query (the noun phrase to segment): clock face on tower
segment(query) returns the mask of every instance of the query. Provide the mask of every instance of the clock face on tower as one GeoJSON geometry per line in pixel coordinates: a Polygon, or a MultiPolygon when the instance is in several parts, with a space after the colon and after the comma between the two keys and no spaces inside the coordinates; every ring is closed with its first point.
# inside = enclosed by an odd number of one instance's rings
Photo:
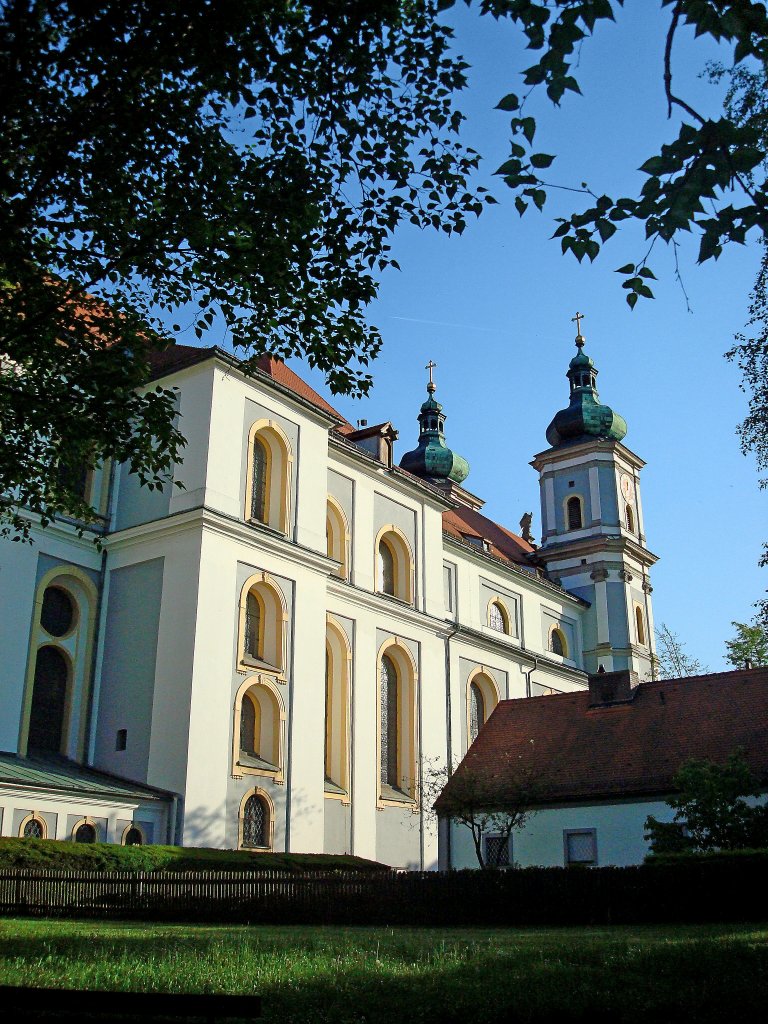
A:
{"type": "Polygon", "coordinates": [[[622,474],[620,481],[620,489],[625,501],[628,503],[632,503],[633,499],[632,479],[626,474],[622,474]]]}

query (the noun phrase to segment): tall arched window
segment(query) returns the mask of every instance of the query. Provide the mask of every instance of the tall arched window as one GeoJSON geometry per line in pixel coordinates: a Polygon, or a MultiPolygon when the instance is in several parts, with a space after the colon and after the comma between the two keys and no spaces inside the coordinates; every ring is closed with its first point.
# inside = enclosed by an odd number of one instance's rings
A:
{"type": "Polygon", "coordinates": [[[241,669],[256,667],[261,671],[280,675],[283,670],[285,655],[285,627],[287,616],[281,590],[263,573],[246,581],[241,594],[239,633],[239,661],[241,669]]]}
{"type": "Polygon", "coordinates": [[[400,532],[393,527],[382,530],[377,540],[376,555],[376,588],[378,592],[392,596],[409,603],[413,602],[413,591],[412,576],[413,572],[411,552],[408,544],[400,532]]]}
{"type": "Polygon", "coordinates": [[[62,751],[67,700],[67,694],[70,672],[66,657],[59,649],[51,646],[45,646],[38,649],[35,667],[27,744],[29,749],[58,753],[62,751]]]}
{"type": "Polygon", "coordinates": [[[269,459],[267,449],[257,434],[253,439],[252,446],[250,517],[263,523],[267,523],[267,495],[269,459]]]}
{"type": "Polygon", "coordinates": [[[234,722],[239,741],[235,754],[235,774],[243,770],[256,770],[256,774],[264,774],[276,777],[281,770],[282,748],[282,719],[281,706],[275,690],[264,683],[257,683],[248,686],[239,699],[239,719],[234,722]]]}
{"type": "Polygon", "coordinates": [[[635,529],[634,518],[634,512],[631,506],[627,503],[625,513],[626,511],[626,527],[628,531],[634,533],[635,529]]]}
{"type": "Polygon", "coordinates": [[[246,604],[244,652],[253,659],[263,660],[263,633],[262,629],[263,619],[260,600],[256,591],[250,591],[247,596],[246,604]]]}
{"type": "Polygon", "coordinates": [[[342,579],[348,579],[348,531],[346,519],[341,507],[330,497],[327,501],[326,514],[326,541],[328,557],[339,563],[338,569],[333,572],[342,579]]]}
{"type": "Polygon", "coordinates": [[[326,627],[325,688],[325,736],[324,759],[325,791],[338,797],[349,790],[349,672],[350,649],[348,638],[342,627],[329,615],[326,627]]]}
{"type": "Polygon", "coordinates": [[[638,644],[645,645],[646,641],[645,626],[643,612],[640,606],[636,604],[635,609],[635,617],[637,640],[638,644]]]}
{"type": "Polygon", "coordinates": [[[381,659],[380,676],[380,712],[381,716],[380,729],[380,783],[393,789],[399,789],[401,784],[398,771],[399,713],[400,696],[398,692],[399,686],[398,671],[392,659],[385,654],[381,659]]]}
{"type": "Polygon", "coordinates": [[[48,586],[44,593],[40,621],[43,629],[53,637],[59,638],[65,636],[70,630],[75,620],[76,611],[74,602],[66,590],[58,586],[48,586]]]}
{"type": "Polygon", "coordinates": [[[395,556],[388,542],[383,538],[379,544],[379,589],[383,593],[395,596],[395,556]]]}
{"type": "Polygon", "coordinates": [[[270,812],[266,800],[258,794],[252,794],[247,798],[243,807],[241,823],[242,835],[241,847],[246,848],[264,849],[269,847],[270,825],[270,812]]]}
{"type": "Polygon", "coordinates": [[[488,613],[489,626],[496,631],[506,634],[510,634],[509,619],[506,610],[499,601],[492,601],[489,606],[488,613]]]}
{"type": "Polygon", "coordinates": [[[572,496],[567,501],[566,506],[567,526],[569,530],[574,530],[581,529],[583,525],[582,506],[580,498],[576,496],[572,496]]]}
{"type": "Polygon", "coordinates": [[[550,651],[560,656],[564,657],[568,657],[568,651],[566,637],[562,630],[557,627],[553,627],[550,633],[550,651]]]}
{"type": "Polygon", "coordinates": [[[477,683],[473,682],[470,685],[470,717],[469,740],[470,745],[475,740],[486,719],[485,706],[483,695],[477,683]]]}
{"type": "Polygon", "coordinates": [[[252,425],[249,436],[245,504],[245,517],[252,522],[262,523],[283,533],[288,533],[288,507],[290,491],[290,476],[292,461],[288,441],[282,429],[274,420],[260,420],[252,425]]]}

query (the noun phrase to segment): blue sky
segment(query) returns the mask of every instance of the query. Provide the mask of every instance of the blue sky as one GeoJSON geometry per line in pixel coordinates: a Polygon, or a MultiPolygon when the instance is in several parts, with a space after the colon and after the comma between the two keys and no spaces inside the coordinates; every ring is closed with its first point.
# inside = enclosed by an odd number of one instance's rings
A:
{"type": "MultiPolygon", "coordinates": [[[[507,157],[509,115],[492,109],[504,93],[523,90],[517,72],[533,62],[514,31],[459,5],[451,14],[458,48],[470,62],[469,85],[459,104],[468,116],[464,138],[485,156],[479,178],[500,201],[457,238],[405,227],[395,235],[394,254],[403,270],[386,272],[369,318],[381,329],[385,349],[372,368],[376,385],[367,401],[332,400],[348,419],[391,420],[400,431],[397,458],[416,444],[418,408],[424,397],[427,360],[436,360],[437,396],[448,414],[447,439],[471,464],[466,486],[486,500],[485,513],[515,530],[523,511],[535,512],[534,529],[540,528],[538,481],[528,461],[546,446],[544,432],[554,413],[568,403],[566,368],[574,352],[572,314],[583,310],[587,351],[598,365],[600,397],[627,418],[627,445],[649,463],[641,478],[648,544],[661,559],[652,574],[656,623],[666,622],[711,670],[723,669],[724,640],[732,636],[731,621],[751,619],[753,602],[765,593],[768,574],[756,567],[762,542],[767,539],[766,492],[759,492],[754,462],[740,453],[735,429],[747,409],[737,370],[722,357],[746,319],[748,297],[760,258],[757,244],[727,251],[719,261],[696,267],[696,240],[681,249],[680,265],[692,312],[675,280],[671,249],[657,246],[650,263],[661,280],[653,286],[657,298],[629,310],[615,268],[645,255],[642,231],[620,230],[593,265],[560,254],[559,242],[550,240],[554,217],[570,210],[568,192],[549,202],[543,213],[516,214],[509,191],[491,173],[507,157]]],[[[663,46],[669,15],[650,0],[630,0],[617,25],[605,25],[583,47],[578,74],[584,96],[570,96],[556,109],[542,96],[531,110],[539,118],[537,149],[559,155],[548,174],[551,181],[571,185],[586,181],[598,194],[633,195],[645,178],[635,169],[676,133],[678,120],[667,121],[662,76],[663,46]]],[[[716,113],[722,93],[698,77],[706,59],[719,56],[714,45],[680,32],[673,53],[676,91],[705,112],[716,113]]],[[[296,361],[293,367],[321,391],[323,378],[296,361]]]]}

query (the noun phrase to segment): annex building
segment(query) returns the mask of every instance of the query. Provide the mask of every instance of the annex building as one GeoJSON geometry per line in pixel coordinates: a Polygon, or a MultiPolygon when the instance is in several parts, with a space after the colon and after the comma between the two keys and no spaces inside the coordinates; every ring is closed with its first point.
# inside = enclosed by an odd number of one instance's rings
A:
{"type": "Polygon", "coordinates": [[[568,371],[570,399],[546,429],[547,447],[532,460],[541,488],[542,540],[536,547],[525,516],[518,535],[482,515],[483,501],[465,488],[469,464],[449,447],[431,372],[416,447],[395,464],[393,425],[351,425],[280,360],[264,356],[250,376],[222,349],[175,346],[154,358],[154,379],[177,391],[187,454],[174,473],[185,489],[144,490],[124,466],[99,466],[83,481],[89,500],[101,515],[102,551],[65,520],[33,531],[33,545],[0,542],[0,835],[121,843],[148,842],[278,851],[351,853],[401,867],[435,867],[438,837],[421,798],[424,765],[460,761],[498,701],[587,691],[589,672],[628,670],[653,679],[653,625],[649,571],[656,558],[646,546],[640,490],[641,459],[623,444],[627,424],[598,398],[595,367],[579,333],[568,371]]]}

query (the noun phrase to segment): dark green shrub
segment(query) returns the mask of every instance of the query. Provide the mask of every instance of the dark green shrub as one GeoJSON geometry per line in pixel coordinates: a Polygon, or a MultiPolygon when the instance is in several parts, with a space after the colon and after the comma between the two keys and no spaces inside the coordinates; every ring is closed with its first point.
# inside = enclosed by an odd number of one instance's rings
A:
{"type": "Polygon", "coordinates": [[[280,870],[303,873],[307,872],[337,870],[369,871],[388,870],[384,865],[358,857],[342,855],[267,853],[154,845],[124,847],[107,843],[81,844],[51,840],[22,839],[3,837],[0,841],[0,870],[19,868],[37,869],[101,871],[229,871],[280,870]]]}

